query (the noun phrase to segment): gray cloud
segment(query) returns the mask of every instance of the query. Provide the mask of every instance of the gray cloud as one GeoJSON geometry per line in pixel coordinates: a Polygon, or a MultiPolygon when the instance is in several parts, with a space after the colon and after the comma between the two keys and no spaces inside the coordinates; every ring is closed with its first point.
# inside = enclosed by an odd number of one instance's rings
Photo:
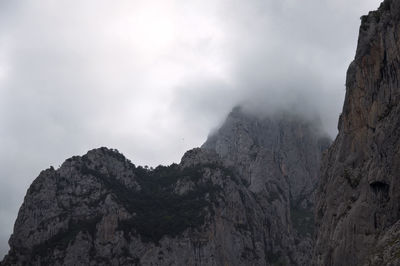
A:
{"type": "Polygon", "coordinates": [[[201,145],[209,132],[219,124],[234,105],[241,104],[254,107],[263,112],[271,112],[283,106],[308,114],[319,113],[325,129],[333,137],[336,133],[336,125],[343,101],[345,74],[348,65],[354,56],[360,16],[377,7],[380,0],[340,0],[226,1],[179,1],[120,1],[116,4],[108,1],[14,1],[0,1],[0,255],[5,254],[8,249],[7,243],[17,212],[27,188],[40,171],[51,165],[57,166],[70,156],[83,153],[92,148],[102,146],[117,148],[135,163],[154,165],[178,161],[185,150],[201,145]]]}
{"type": "MultiPolygon", "coordinates": [[[[223,5],[220,15],[222,25],[227,33],[224,55],[230,66],[228,90],[223,86],[216,86],[212,93],[202,94],[198,92],[199,97],[185,97],[177,96],[184,105],[194,107],[199,106],[195,113],[200,113],[205,101],[211,106],[217,103],[228,103],[221,106],[230,109],[233,101],[266,112],[270,112],[282,107],[288,109],[292,108],[307,115],[316,113],[320,115],[325,131],[333,137],[336,135],[336,125],[338,116],[341,110],[345,89],[344,85],[346,70],[354,55],[358,36],[359,16],[379,6],[379,1],[319,1],[315,0],[297,1],[252,1],[251,5],[244,4],[234,0],[231,5],[223,5]]],[[[205,84],[202,88],[198,88],[197,91],[207,91],[212,86],[205,84]]]]}

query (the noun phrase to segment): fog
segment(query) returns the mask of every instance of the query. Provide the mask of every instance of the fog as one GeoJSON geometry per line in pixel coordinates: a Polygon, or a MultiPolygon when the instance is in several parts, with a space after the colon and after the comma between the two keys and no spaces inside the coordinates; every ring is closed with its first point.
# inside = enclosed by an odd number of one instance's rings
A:
{"type": "Polygon", "coordinates": [[[289,0],[273,1],[201,0],[183,1],[179,0],[115,1],[98,0],[38,1],[0,0],[0,237],[0,258],[8,251],[7,241],[11,233],[18,209],[30,184],[39,173],[51,165],[58,167],[68,156],[85,154],[88,149],[103,146],[118,149],[136,164],[155,166],[179,161],[184,151],[202,144],[211,130],[218,126],[232,107],[239,104],[267,113],[283,108],[307,115],[318,115],[326,132],[333,138],[336,134],[336,126],[345,93],[345,72],[355,53],[360,16],[378,7],[380,0],[289,0]]]}

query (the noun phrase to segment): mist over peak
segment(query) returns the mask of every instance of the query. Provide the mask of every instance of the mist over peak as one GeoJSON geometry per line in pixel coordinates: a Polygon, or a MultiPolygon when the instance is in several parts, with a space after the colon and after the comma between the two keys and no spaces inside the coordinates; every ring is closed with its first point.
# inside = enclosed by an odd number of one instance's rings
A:
{"type": "Polygon", "coordinates": [[[255,106],[240,105],[236,105],[229,113],[223,122],[221,123],[209,133],[207,140],[203,147],[209,146],[209,143],[213,143],[220,134],[230,134],[237,128],[242,128],[247,133],[256,135],[256,138],[268,138],[268,128],[275,128],[282,131],[290,131],[290,127],[294,130],[302,127],[306,133],[303,134],[310,134],[318,138],[325,139],[329,144],[333,138],[326,132],[318,113],[309,113],[297,111],[294,109],[285,109],[284,107],[268,110],[264,108],[255,106]]]}
{"type": "Polygon", "coordinates": [[[323,129],[333,138],[337,132],[336,127],[344,96],[345,71],[354,55],[360,16],[377,7],[380,0],[357,0],[253,1],[202,0],[186,1],[178,0],[120,1],[116,3],[104,0],[72,1],[24,1],[0,1],[0,125],[0,214],[0,223],[4,230],[0,231],[0,256],[8,250],[7,240],[15,217],[26,190],[36,173],[50,165],[59,166],[64,159],[74,154],[82,154],[93,147],[104,146],[117,148],[138,164],[153,166],[177,162],[185,151],[202,144],[212,128],[218,128],[234,106],[240,105],[249,112],[263,115],[273,113],[283,109],[314,120],[319,115],[323,129]]]}

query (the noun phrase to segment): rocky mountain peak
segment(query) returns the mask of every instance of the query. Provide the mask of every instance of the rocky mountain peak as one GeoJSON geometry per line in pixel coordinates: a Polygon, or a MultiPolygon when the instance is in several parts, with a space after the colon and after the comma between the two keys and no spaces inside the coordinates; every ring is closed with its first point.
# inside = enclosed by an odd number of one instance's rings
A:
{"type": "Polygon", "coordinates": [[[282,176],[280,182],[287,182],[284,186],[290,186],[290,196],[297,199],[312,191],[316,183],[319,170],[317,166],[320,160],[322,152],[330,145],[330,139],[320,129],[318,120],[314,121],[286,112],[278,112],[272,115],[263,115],[247,112],[242,107],[235,107],[229,115],[223,125],[207,139],[202,148],[208,150],[213,150],[218,154],[229,164],[238,167],[241,175],[250,185],[250,189],[255,192],[263,188],[266,181],[270,179],[275,180],[277,176],[282,176]]]}
{"type": "Polygon", "coordinates": [[[206,265],[325,265],[329,266],[354,265],[400,265],[400,86],[400,0],[385,0],[378,9],[362,17],[356,55],[347,72],[345,101],[338,125],[339,133],[333,144],[321,131],[318,121],[285,111],[267,115],[240,107],[235,107],[218,130],[212,133],[201,147],[186,151],[179,164],[150,168],[135,165],[117,150],[105,148],[92,149],[86,155],[69,158],[57,169],[51,167],[41,172],[28,189],[14,226],[14,231],[9,240],[10,250],[0,265],[206,265]]]}
{"type": "Polygon", "coordinates": [[[308,265],[311,259],[313,224],[313,195],[321,153],[324,143],[307,122],[291,119],[261,118],[235,108],[218,131],[208,139],[203,146],[186,152],[179,164],[149,168],[134,165],[116,150],[104,148],[95,149],[82,156],[75,156],[65,161],[59,169],[51,168],[42,172],[32,184],[28,191],[15,224],[14,232],[9,241],[11,250],[0,265],[211,265],[270,265],[277,264],[308,265]]]}

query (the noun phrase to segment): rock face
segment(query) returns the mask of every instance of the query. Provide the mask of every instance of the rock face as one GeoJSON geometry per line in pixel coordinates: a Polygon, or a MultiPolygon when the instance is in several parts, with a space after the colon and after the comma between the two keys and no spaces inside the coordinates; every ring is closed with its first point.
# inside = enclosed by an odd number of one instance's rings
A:
{"type": "Polygon", "coordinates": [[[315,265],[400,265],[400,99],[400,1],[385,0],[377,11],[372,12],[363,17],[355,60],[351,64],[347,74],[345,102],[338,126],[340,132],[323,161],[321,181],[317,194],[316,219],[318,228],[314,260],[315,265]]]}
{"type": "Polygon", "coordinates": [[[85,155],[70,158],[57,170],[51,168],[42,172],[29,188],[15,224],[14,232],[9,241],[11,250],[0,265],[8,265],[309,265],[311,256],[313,223],[312,214],[313,196],[322,149],[327,146],[327,140],[319,136],[311,123],[285,115],[273,118],[260,118],[244,113],[237,107],[218,132],[212,136],[202,147],[187,152],[179,165],[161,166],[154,169],[147,169],[133,164],[117,151],[104,148],[92,150],[85,155]]]}
{"type": "Polygon", "coordinates": [[[286,265],[309,265],[312,253],[314,224],[313,214],[314,206],[314,192],[317,182],[322,152],[330,145],[330,138],[322,137],[316,123],[307,122],[301,118],[283,112],[270,117],[262,117],[255,115],[248,115],[239,108],[235,108],[217,133],[209,137],[207,141],[201,148],[215,151],[228,166],[235,169],[262,208],[271,234],[264,241],[275,248],[273,253],[279,254],[282,259],[278,261],[286,265]]]}

